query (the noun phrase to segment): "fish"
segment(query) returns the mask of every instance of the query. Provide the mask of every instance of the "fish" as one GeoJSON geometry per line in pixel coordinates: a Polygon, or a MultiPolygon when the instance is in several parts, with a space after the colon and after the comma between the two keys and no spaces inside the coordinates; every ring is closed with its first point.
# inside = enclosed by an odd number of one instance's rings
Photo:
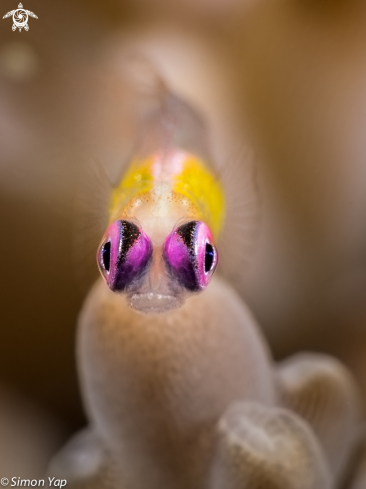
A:
{"type": "Polygon", "coordinates": [[[141,311],[166,311],[181,305],[186,295],[204,290],[208,285],[218,265],[218,254],[215,237],[221,229],[224,206],[224,198],[222,189],[219,183],[200,159],[177,148],[173,148],[134,160],[118,187],[112,191],[110,210],[111,220],[97,252],[97,260],[100,272],[111,290],[128,294],[130,306],[141,311]]]}
{"type": "Polygon", "coordinates": [[[252,233],[248,222],[252,216],[254,221],[258,215],[258,198],[253,168],[248,173],[245,160],[239,162],[240,171],[229,173],[226,163],[232,171],[232,162],[217,163],[210,148],[206,125],[203,119],[191,105],[171,92],[162,79],[150,84],[156,87],[157,109],[151,113],[143,123],[128,163],[114,186],[110,189],[108,201],[108,224],[96,253],[98,268],[107,286],[114,292],[126,296],[129,306],[143,313],[161,313],[181,307],[188,298],[205,290],[208,286],[221,260],[221,248],[223,252],[223,270],[243,270],[243,264],[247,256],[246,244],[242,242],[252,233]],[[249,219],[242,199],[250,200],[249,219]],[[238,205],[243,209],[242,216],[237,211],[238,205]],[[227,266],[227,254],[233,266],[227,266]],[[225,242],[232,244],[225,247],[225,242]]]}

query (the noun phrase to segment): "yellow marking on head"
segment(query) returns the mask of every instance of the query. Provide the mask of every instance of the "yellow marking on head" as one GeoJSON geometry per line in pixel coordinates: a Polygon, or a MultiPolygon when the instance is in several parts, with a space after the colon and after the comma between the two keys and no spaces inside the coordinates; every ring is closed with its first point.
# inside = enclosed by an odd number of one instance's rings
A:
{"type": "Polygon", "coordinates": [[[145,194],[152,190],[154,183],[154,179],[152,173],[152,169],[153,157],[139,161],[134,161],[131,165],[118,186],[113,189],[110,200],[109,211],[111,221],[116,218],[118,213],[120,213],[129,202],[138,194],[145,194]]]}
{"type": "Polygon", "coordinates": [[[164,183],[173,192],[183,197],[182,203],[188,208],[192,206],[198,219],[203,220],[210,228],[216,238],[222,228],[225,210],[225,202],[223,190],[219,182],[201,160],[190,154],[181,153],[183,157],[179,167],[169,169],[169,161],[165,163],[168,167],[163,177],[157,166],[153,172],[154,164],[159,164],[159,155],[154,155],[142,160],[134,160],[121,182],[112,192],[109,209],[111,221],[118,218],[129,204],[139,195],[146,195],[154,189],[159,196],[162,190],[161,186],[154,187],[161,182],[160,178],[164,179],[164,183]]]}
{"type": "Polygon", "coordinates": [[[202,161],[192,155],[188,155],[184,162],[182,172],[175,177],[175,182],[173,186],[174,191],[188,198],[194,204],[197,209],[201,219],[206,222],[215,236],[217,237],[222,227],[225,210],[225,200],[223,190],[219,182],[205,165],[202,161]]]}

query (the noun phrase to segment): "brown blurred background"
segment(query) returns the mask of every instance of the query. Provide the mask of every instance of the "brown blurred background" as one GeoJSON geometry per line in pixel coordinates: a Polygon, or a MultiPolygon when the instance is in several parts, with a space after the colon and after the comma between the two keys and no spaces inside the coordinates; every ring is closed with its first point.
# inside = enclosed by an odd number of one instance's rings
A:
{"type": "MultiPolygon", "coordinates": [[[[268,337],[276,359],[300,350],[326,351],[341,358],[353,369],[366,395],[366,5],[360,0],[145,0],[50,2],[27,0],[24,6],[40,17],[29,21],[29,32],[11,32],[12,18],[0,20],[0,189],[1,255],[0,388],[3,410],[0,415],[0,440],[13,439],[11,460],[27,460],[30,440],[37,440],[40,455],[33,465],[40,471],[49,457],[69,434],[85,424],[76,375],[74,348],[77,315],[88,288],[97,274],[93,258],[93,247],[76,252],[86,260],[75,260],[75,234],[80,220],[76,203],[86,185],[88,162],[95,158],[108,164],[114,159],[123,159],[133,138],[133,125],[129,125],[128,99],[116,79],[111,83],[106,74],[109,70],[116,72],[126,46],[140,48],[155,60],[174,90],[190,99],[208,117],[219,156],[244,141],[255,151],[263,203],[261,230],[255,253],[238,287],[268,337]]],[[[16,8],[16,0],[2,0],[1,15],[16,8]]]]}

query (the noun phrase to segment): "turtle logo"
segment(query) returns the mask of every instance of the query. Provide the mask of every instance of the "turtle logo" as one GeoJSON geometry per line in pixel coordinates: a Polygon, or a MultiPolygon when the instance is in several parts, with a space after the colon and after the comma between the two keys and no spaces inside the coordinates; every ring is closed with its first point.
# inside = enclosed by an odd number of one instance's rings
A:
{"type": "Polygon", "coordinates": [[[28,21],[28,16],[38,19],[38,17],[32,12],[28,10],[23,9],[23,6],[20,2],[17,9],[9,12],[3,16],[3,19],[13,16],[13,23],[12,30],[14,31],[18,28],[20,32],[23,27],[27,32],[29,30],[28,21]]]}

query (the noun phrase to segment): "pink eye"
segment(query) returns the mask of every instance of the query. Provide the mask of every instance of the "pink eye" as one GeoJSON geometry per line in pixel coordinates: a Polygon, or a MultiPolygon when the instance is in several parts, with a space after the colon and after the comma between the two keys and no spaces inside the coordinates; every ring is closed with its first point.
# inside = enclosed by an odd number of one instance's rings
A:
{"type": "Polygon", "coordinates": [[[207,225],[200,221],[190,221],[180,226],[171,233],[167,238],[165,242],[163,256],[168,268],[170,272],[178,281],[184,287],[190,291],[198,291],[204,289],[208,284],[217,266],[218,260],[217,250],[213,244],[213,240],[212,235],[207,225]]]}
{"type": "Polygon", "coordinates": [[[146,234],[134,223],[126,220],[117,220],[109,225],[97,253],[97,260],[100,272],[111,290],[121,292],[127,289],[137,282],[146,272],[152,256],[152,245],[150,240],[146,234]]]}

